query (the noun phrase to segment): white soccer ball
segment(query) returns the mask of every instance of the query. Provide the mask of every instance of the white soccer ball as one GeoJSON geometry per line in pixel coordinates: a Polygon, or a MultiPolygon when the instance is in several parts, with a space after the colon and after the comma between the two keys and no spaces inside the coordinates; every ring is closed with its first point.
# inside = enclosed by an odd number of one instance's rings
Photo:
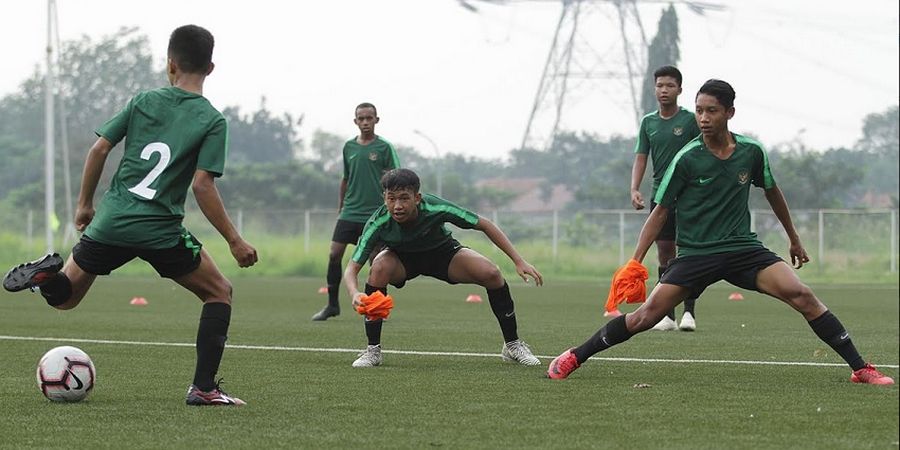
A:
{"type": "Polygon", "coordinates": [[[70,346],[61,346],[52,349],[45,353],[38,363],[36,373],[37,384],[45,397],[56,402],[78,402],[87,397],[93,388],[96,378],[96,372],[92,361],[86,353],[78,348],[70,346]]]}

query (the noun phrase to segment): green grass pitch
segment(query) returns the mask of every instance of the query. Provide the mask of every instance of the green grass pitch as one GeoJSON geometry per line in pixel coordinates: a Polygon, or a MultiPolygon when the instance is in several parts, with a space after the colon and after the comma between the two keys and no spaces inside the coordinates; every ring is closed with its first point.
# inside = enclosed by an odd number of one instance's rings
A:
{"type": "MultiPolygon", "coordinates": [[[[727,300],[734,288],[720,283],[709,289],[697,304],[697,332],[646,332],[586,363],[566,381],[552,381],[542,377],[551,358],[568,347],[580,344],[606,321],[601,314],[606,287],[598,282],[548,282],[540,289],[510,278],[521,334],[545,364],[539,368],[504,364],[499,356],[502,337],[482,289],[416,279],[401,290],[391,290],[396,306],[383,332],[384,367],[356,370],[349,365],[366,342],[360,317],[350,310],[344,294],[342,316],[317,324],[309,319],[326,301],[317,291],[321,279],[237,278],[229,345],[220,369],[224,390],[249,402],[244,408],[200,408],[184,406],[184,395],[193,374],[195,334],[201,303],[168,280],[114,276],[99,279],[80,307],[64,313],[50,309],[36,293],[0,294],[0,448],[688,448],[898,448],[898,388],[854,385],[839,357],[816,338],[801,316],[774,299],[743,290],[744,301],[727,300]],[[92,356],[98,375],[97,386],[87,401],[77,404],[53,404],[42,397],[33,380],[36,361],[48,348],[66,344],[78,346],[92,356]],[[484,296],[484,303],[465,303],[470,292],[484,296]],[[130,298],[147,297],[149,306],[130,306],[130,298]]],[[[844,323],[863,355],[893,377],[898,376],[898,287],[886,285],[826,286],[813,286],[817,294],[844,323]]]]}

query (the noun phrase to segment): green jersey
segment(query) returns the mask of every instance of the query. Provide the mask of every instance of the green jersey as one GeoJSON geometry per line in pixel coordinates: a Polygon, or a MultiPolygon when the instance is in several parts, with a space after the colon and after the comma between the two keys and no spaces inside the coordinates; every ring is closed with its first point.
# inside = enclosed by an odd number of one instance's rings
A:
{"type": "Polygon", "coordinates": [[[393,145],[378,135],[375,140],[365,145],[359,144],[355,138],[346,142],[343,148],[343,179],[347,181],[347,186],[339,219],[363,224],[384,201],[380,180],[383,174],[388,171],[400,167],[399,159],[393,145]]]}
{"type": "Polygon", "coordinates": [[[664,119],[655,111],[646,115],[642,118],[635,148],[635,153],[648,154],[652,160],[653,174],[652,192],[655,194],[669,165],[675,156],[682,147],[700,134],[694,114],[680,106],[678,111],[674,116],[664,119]]]}
{"type": "Polygon", "coordinates": [[[764,189],[774,188],[775,184],[763,146],[753,139],[732,133],[736,143],[733,154],[727,159],[721,160],[709,151],[700,136],[691,141],[677,154],[667,170],[655,198],[657,204],[671,208],[677,203],[676,218],[678,224],[676,240],[679,256],[723,253],[763,247],[756,235],[750,229],[749,193],[751,184],[764,189]]]}
{"type": "Polygon", "coordinates": [[[429,194],[423,194],[418,209],[418,216],[410,223],[402,225],[393,220],[386,206],[382,205],[368,220],[352,257],[353,261],[363,265],[378,241],[394,250],[401,252],[422,252],[434,249],[449,241],[453,237],[443,224],[451,223],[463,229],[473,229],[479,221],[478,215],[439,197],[429,194]]]}
{"type": "Polygon", "coordinates": [[[197,169],[202,169],[220,177],[224,170],[227,145],[227,124],[225,118],[202,96],[173,86],[140,93],[132,98],[122,110],[94,132],[114,145],[126,138],[123,156],[92,221],[84,233],[92,239],[105,244],[136,248],[161,249],[175,246],[183,232],[182,224],[186,194],[197,169]]]}

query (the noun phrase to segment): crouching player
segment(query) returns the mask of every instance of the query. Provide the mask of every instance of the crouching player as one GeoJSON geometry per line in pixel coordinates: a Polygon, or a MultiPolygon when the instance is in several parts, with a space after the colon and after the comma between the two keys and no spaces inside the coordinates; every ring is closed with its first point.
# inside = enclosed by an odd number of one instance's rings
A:
{"type": "MultiPolygon", "coordinates": [[[[501,355],[504,360],[530,366],[541,364],[529,348],[518,336],[514,305],[507,282],[496,265],[486,257],[460,244],[445,227],[444,223],[451,223],[463,229],[475,229],[481,231],[514,262],[518,275],[527,281],[530,276],[538,286],[542,285],[542,276],[535,268],[523,259],[503,232],[490,221],[436,196],[420,193],[420,180],[416,173],[408,169],[393,169],[381,178],[385,204],[376,211],[367,222],[356,249],[344,273],[344,281],[355,307],[360,305],[363,296],[379,291],[386,295],[388,283],[402,289],[407,281],[421,275],[431,276],[451,284],[463,283],[479,285],[486,288],[491,308],[499,323],[504,339],[501,355]],[[385,246],[372,263],[363,294],[358,287],[358,274],[378,241],[385,246]]],[[[353,363],[353,367],[372,367],[382,364],[381,337],[383,320],[365,320],[368,347],[353,363]]]]}

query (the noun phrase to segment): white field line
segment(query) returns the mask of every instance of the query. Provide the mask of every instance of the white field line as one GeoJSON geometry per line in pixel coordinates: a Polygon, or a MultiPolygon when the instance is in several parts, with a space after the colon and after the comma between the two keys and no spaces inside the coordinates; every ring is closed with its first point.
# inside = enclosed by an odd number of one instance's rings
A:
{"type": "MultiPolygon", "coordinates": [[[[593,356],[591,360],[630,362],[636,362],[716,364],[757,365],[790,366],[839,367],[847,367],[844,363],[826,363],[795,361],[773,361],[727,360],[681,359],[605,357],[593,356]]],[[[140,346],[195,347],[195,343],[179,343],[113,340],[44,337],[14,336],[0,335],[0,340],[21,341],[39,341],[69,343],[79,343],[140,346]]],[[[359,353],[361,349],[273,346],[228,344],[226,348],[240,350],[287,351],[299,352],[334,353],[359,353]]],[[[498,357],[496,353],[452,352],[397,350],[386,350],[382,353],[427,356],[460,357],[498,357]]],[[[897,369],[899,364],[887,364],[877,363],[876,367],[897,369]]],[[[556,356],[548,356],[536,355],[540,359],[551,360],[556,356]]]]}

